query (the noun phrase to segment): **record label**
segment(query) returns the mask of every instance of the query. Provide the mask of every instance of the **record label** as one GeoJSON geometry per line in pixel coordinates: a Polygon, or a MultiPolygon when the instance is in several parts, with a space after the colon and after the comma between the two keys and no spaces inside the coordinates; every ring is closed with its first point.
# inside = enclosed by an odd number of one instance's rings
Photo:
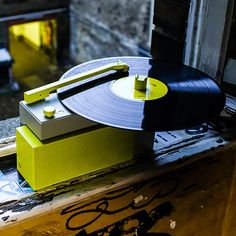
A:
{"type": "Polygon", "coordinates": [[[116,80],[111,83],[111,91],[118,96],[122,98],[130,100],[143,101],[159,99],[167,94],[168,90],[167,86],[162,82],[156,79],[140,75],[134,75],[136,76],[131,76],[123,78],[116,80]],[[137,76],[143,78],[143,80],[147,79],[145,89],[141,90],[136,89],[135,86],[135,80],[137,76]]]}

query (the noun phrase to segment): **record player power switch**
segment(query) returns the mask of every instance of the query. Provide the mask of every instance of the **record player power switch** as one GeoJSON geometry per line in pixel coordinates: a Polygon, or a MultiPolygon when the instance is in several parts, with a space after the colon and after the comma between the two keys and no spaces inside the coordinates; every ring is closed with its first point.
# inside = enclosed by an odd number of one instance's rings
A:
{"type": "Polygon", "coordinates": [[[44,116],[48,118],[52,118],[55,114],[56,110],[55,107],[51,106],[47,106],[43,108],[43,112],[44,116]]]}

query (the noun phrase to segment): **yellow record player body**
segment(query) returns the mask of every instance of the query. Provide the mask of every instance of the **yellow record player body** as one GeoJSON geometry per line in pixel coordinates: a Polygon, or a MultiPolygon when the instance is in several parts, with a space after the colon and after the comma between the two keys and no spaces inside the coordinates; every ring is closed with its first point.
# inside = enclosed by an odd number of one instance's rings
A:
{"type": "Polygon", "coordinates": [[[80,131],[48,141],[42,141],[34,134],[31,131],[27,126],[22,126],[17,129],[16,138],[17,136],[17,169],[27,181],[34,190],[37,190],[63,181],[95,172],[100,171],[106,168],[113,167],[124,164],[128,161],[131,161],[135,156],[135,150],[137,151],[137,143],[135,148],[135,138],[136,132],[107,127],[98,127],[91,129],[80,131]]]}
{"type": "Polygon", "coordinates": [[[60,81],[26,92],[24,101],[20,102],[20,115],[22,126],[16,129],[17,157],[17,169],[34,190],[38,190],[58,183],[66,180],[78,177],[84,178],[88,175],[101,171],[105,169],[109,171],[111,168],[123,166],[141,156],[145,153],[145,156],[152,152],[154,132],[137,132],[133,130],[120,129],[101,125],[74,114],[62,105],[59,100],[56,93],[48,94],[52,91],[61,87],[90,77],[111,70],[128,71],[128,65],[124,63],[118,62],[103,67],[71,77],[66,80],[60,81]]]}
{"type": "Polygon", "coordinates": [[[25,92],[24,101],[20,102],[20,118],[23,126],[17,129],[17,168],[33,189],[37,190],[72,178],[85,176],[106,169],[139,159],[143,155],[145,159],[153,153],[154,132],[192,127],[218,115],[224,107],[225,101],[225,96],[216,82],[203,73],[197,70],[184,65],[178,65],[143,57],[120,57],[118,58],[104,58],[79,65],[66,72],[59,81],[25,92]]]}

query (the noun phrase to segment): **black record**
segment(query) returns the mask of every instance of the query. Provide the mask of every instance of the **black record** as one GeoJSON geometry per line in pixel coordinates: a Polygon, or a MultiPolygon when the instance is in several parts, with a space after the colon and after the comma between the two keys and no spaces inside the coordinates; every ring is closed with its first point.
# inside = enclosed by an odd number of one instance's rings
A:
{"type": "Polygon", "coordinates": [[[110,72],[85,81],[74,84],[58,90],[58,94],[61,101],[68,109],[79,115],[96,122],[110,126],[115,127],[133,130],[152,131],[156,131],[171,130],[192,127],[208,120],[219,114],[223,108],[225,103],[225,96],[215,81],[205,74],[197,70],[190,67],[142,57],[118,57],[114,58],[106,58],[85,63],[77,66],[71,69],[64,74],[61,79],[87,71],[109,63],[115,62],[119,59],[129,65],[129,76],[140,75],[144,75],[153,78],[162,82],[167,86],[168,90],[167,94],[161,98],[150,100],[139,100],[127,99],[118,95],[112,91],[111,86],[117,76],[123,76],[122,74],[110,72]]]}

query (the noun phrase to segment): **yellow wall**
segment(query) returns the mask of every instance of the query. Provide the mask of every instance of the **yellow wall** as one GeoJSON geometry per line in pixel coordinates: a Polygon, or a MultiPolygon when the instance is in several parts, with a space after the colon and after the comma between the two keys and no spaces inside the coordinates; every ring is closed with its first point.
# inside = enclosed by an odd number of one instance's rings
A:
{"type": "Polygon", "coordinates": [[[22,36],[35,46],[38,47],[40,47],[40,22],[31,22],[33,23],[29,23],[18,25],[12,26],[11,28],[11,32],[16,36],[22,36]]]}

